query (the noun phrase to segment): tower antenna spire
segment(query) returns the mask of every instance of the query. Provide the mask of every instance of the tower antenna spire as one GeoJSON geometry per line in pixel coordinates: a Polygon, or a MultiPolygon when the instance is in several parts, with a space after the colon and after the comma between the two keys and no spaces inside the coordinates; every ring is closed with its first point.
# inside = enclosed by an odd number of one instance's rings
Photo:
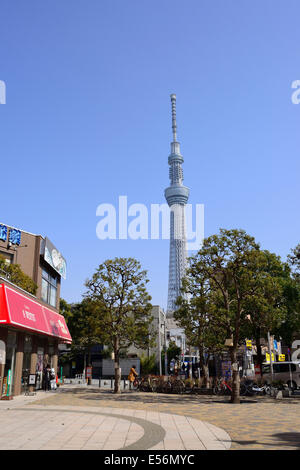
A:
{"type": "Polygon", "coordinates": [[[177,142],[177,132],[176,113],[176,94],[171,94],[170,97],[171,97],[172,111],[172,122],[173,138],[173,142],[177,142]]]}

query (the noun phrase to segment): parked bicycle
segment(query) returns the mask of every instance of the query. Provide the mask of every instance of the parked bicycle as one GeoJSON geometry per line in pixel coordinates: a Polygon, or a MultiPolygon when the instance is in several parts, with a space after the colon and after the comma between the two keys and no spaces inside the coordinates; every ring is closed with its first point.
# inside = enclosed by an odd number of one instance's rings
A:
{"type": "Polygon", "coordinates": [[[274,396],[279,389],[277,388],[279,387],[270,386],[272,385],[266,383],[260,386],[257,383],[252,380],[246,380],[241,383],[240,388],[240,395],[243,396],[265,395],[274,396]]]}
{"type": "Polygon", "coordinates": [[[151,378],[148,376],[144,377],[140,377],[142,378],[136,377],[133,383],[133,387],[136,391],[137,390],[145,392],[153,392],[154,390],[151,382],[151,378]]]}
{"type": "Polygon", "coordinates": [[[170,379],[168,376],[167,380],[164,381],[161,386],[161,392],[164,393],[171,393],[172,391],[172,384],[170,379]]]}
{"type": "Polygon", "coordinates": [[[223,378],[220,378],[213,387],[213,394],[218,395],[231,395],[232,391],[232,389],[228,382],[223,378]]]}
{"type": "Polygon", "coordinates": [[[159,376],[161,377],[153,377],[152,380],[152,387],[154,392],[171,394],[170,393],[180,394],[182,394],[186,391],[184,380],[183,380],[179,377],[167,376],[169,377],[163,376],[159,376]]]}
{"type": "Polygon", "coordinates": [[[177,377],[172,381],[172,393],[181,394],[183,394],[186,390],[185,382],[181,379],[177,377]]]}

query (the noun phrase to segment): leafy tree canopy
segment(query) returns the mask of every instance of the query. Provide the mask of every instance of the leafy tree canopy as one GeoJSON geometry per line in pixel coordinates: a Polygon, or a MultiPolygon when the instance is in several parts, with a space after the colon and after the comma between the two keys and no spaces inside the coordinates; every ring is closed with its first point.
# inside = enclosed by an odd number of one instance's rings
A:
{"type": "Polygon", "coordinates": [[[6,277],[10,281],[31,294],[36,295],[37,287],[36,283],[27,275],[21,269],[20,265],[16,264],[7,264],[4,257],[0,256],[0,275],[3,274],[3,277],[6,277]]]}
{"type": "Polygon", "coordinates": [[[85,296],[93,313],[93,330],[103,343],[113,349],[117,366],[116,370],[115,393],[119,393],[119,359],[121,350],[127,349],[132,344],[138,348],[144,349],[153,343],[150,333],[151,325],[153,320],[151,313],[152,306],[150,302],[151,298],[146,289],[147,282],[146,271],[142,270],[139,262],[133,258],[117,258],[106,261],[98,267],[92,278],[86,281],[87,290],[85,296]]]}

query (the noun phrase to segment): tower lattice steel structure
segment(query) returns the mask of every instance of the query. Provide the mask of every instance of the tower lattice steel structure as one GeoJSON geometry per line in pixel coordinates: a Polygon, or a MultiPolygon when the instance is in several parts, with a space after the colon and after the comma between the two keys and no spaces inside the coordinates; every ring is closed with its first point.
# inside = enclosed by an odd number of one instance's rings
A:
{"type": "Polygon", "coordinates": [[[170,185],[165,191],[165,197],[170,208],[170,244],[169,267],[168,299],[167,312],[167,316],[170,317],[176,309],[175,301],[180,294],[181,283],[186,271],[187,250],[186,243],[185,208],[189,195],[189,189],[183,185],[183,175],[182,164],[184,160],[180,152],[180,144],[177,140],[176,105],[176,95],[171,93],[172,115],[172,120],[173,140],[171,143],[171,153],[168,158],[170,185]]]}

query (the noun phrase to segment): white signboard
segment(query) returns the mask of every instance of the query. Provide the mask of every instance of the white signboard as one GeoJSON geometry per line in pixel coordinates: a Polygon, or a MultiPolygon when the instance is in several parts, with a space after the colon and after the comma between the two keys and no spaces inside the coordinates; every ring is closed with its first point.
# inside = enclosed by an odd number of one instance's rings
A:
{"type": "Polygon", "coordinates": [[[6,359],[6,349],[4,341],[0,340],[0,365],[5,365],[6,359]]]}

